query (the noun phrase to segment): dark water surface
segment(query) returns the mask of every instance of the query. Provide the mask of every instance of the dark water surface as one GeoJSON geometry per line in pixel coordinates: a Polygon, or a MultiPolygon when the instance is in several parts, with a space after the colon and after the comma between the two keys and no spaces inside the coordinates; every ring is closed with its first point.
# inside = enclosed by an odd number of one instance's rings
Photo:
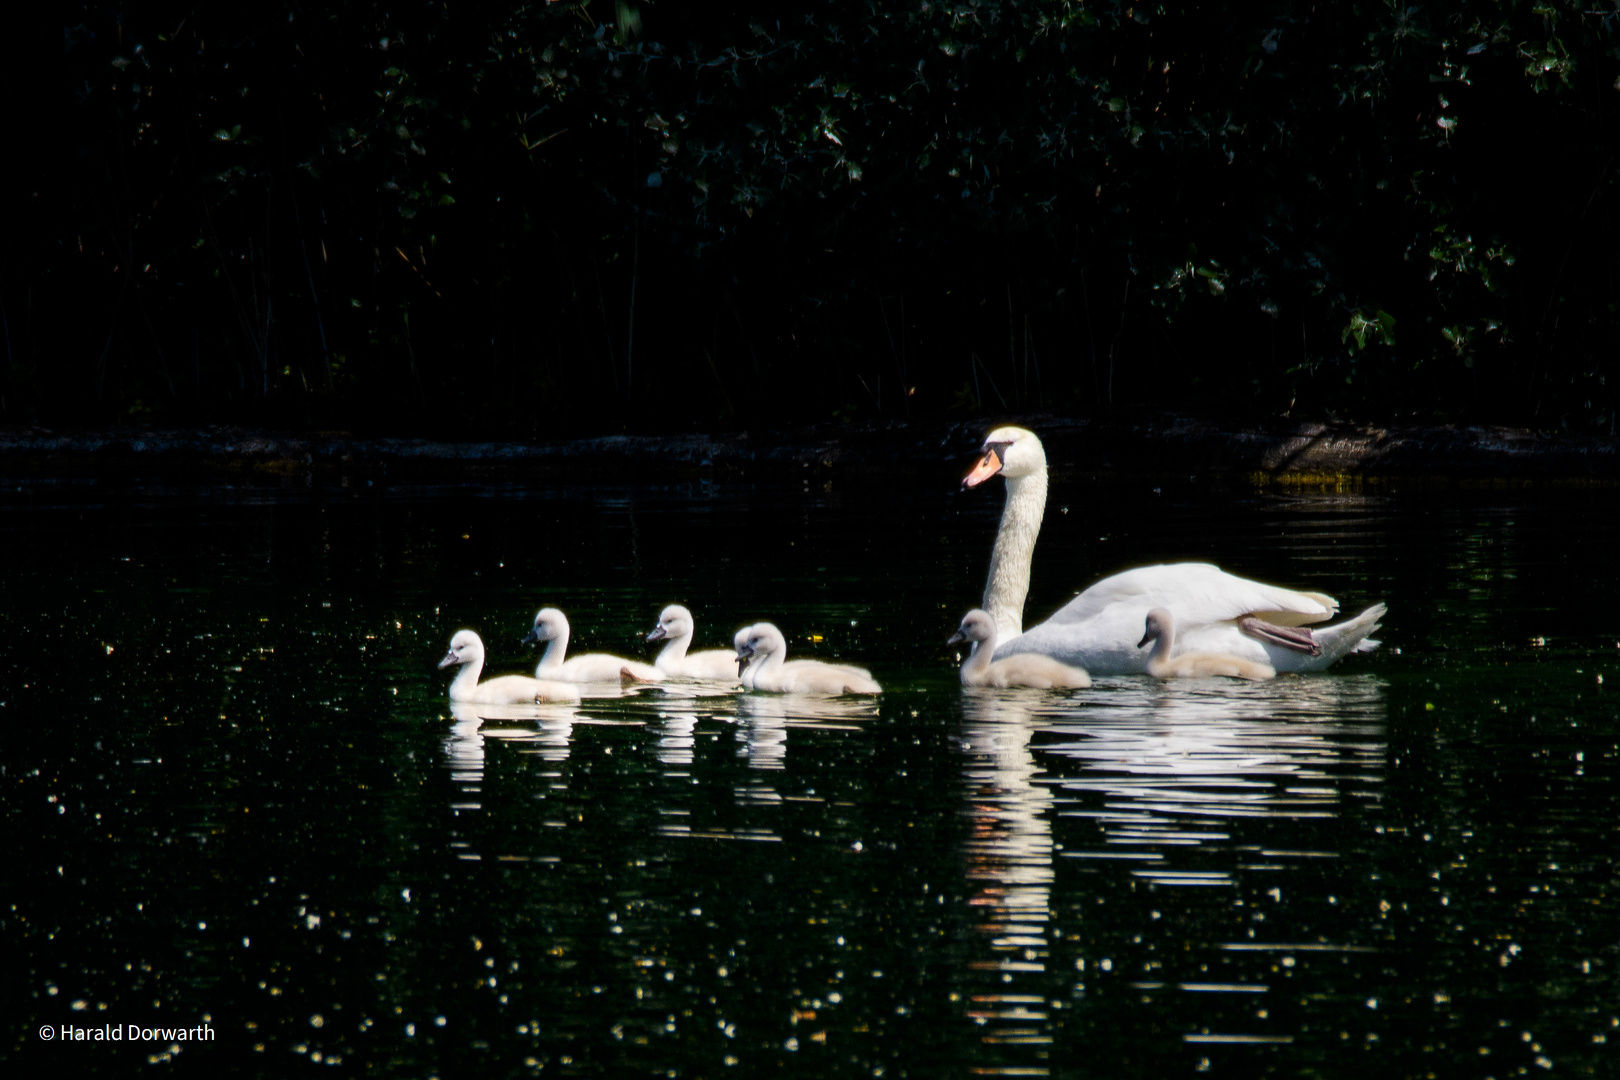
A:
{"type": "Polygon", "coordinates": [[[961,692],[945,640],[981,589],[1001,495],[934,485],[558,488],[526,483],[389,488],[301,478],[255,484],[9,480],[0,493],[5,656],[0,684],[0,787],[8,845],[0,919],[6,953],[3,1059],[69,1075],[670,1076],[1411,1076],[1620,1075],[1620,946],[1618,520],[1612,491],[1383,489],[1371,494],[1287,494],[1145,484],[1056,485],[1035,564],[1031,622],[1104,572],[1166,558],[1209,558],[1236,572],[1335,594],[1348,611],[1386,600],[1385,649],[1321,675],[1257,684],[1106,679],[1087,692],[961,692]],[[642,637],[672,600],[695,609],[701,647],[724,646],[737,625],[771,617],[798,653],[865,661],[888,690],[876,703],[646,688],[544,709],[450,711],[437,662],[456,628],[480,631],[496,674],[533,668],[518,640],[542,603],[571,613],[575,648],[648,656],[642,637]],[[64,1041],[68,1029],[204,1027],[215,1040],[64,1041]]]}

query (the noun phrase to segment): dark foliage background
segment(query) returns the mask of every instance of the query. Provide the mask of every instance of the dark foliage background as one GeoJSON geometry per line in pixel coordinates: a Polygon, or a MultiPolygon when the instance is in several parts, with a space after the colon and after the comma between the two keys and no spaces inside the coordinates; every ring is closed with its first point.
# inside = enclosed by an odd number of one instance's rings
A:
{"type": "Polygon", "coordinates": [[[1616,5],[1520,0],[1164,5],[1069,0],[825,1],[751,7],[644,0],[458,5],[412,1],[269,2],[252,5],[81,4],[38,44],[45,73],[28,94],[20,175],[0,276],[6,366],[0,408],[7,422],[240,422],[499,437],[747,426],[814,419],[1154,405],[1266,415],[1477,420],[1613,433],[1618,285],[1615,210],[1620,63],[1616,5]]]}

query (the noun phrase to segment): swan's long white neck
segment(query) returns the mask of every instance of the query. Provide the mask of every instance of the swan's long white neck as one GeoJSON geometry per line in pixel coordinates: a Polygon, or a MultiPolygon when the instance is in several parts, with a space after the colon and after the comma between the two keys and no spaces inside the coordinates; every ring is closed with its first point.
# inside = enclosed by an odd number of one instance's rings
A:
{"type": "Polygon", "coordinates": [[[563,665],[570,636],[570,629],[564,625],[555,636],[549,641],[537,667],[537,672],[563,665]]]}
{"type": "Polygon", "coordinates": [[[1048,484],[1047,470],[1044,465],[1023,477],[1006,479],[1006,502],[994,546],[982,605],[995,621],[998,639],[1004,642],[1022,634],[1022,617],[1029,584],[1033,552],[1044,514],[1048,484]]]}
{"type": "Polygon", "coordinates": [[[449,691],[452,699],[462,695],[469,695],[477,687],[484,662],[484,656],[478,655],[473,659],[459,666],[459,670],[453,680],[449,691]]]}
{"type": "Polygon", "coordinates": [[[668,663],[684,659],[687,653],[693,635],[689,632],[677,637],[668,638],[666,645],[661,649],[655,662],[656,666],[662,667],[668,663]]]}

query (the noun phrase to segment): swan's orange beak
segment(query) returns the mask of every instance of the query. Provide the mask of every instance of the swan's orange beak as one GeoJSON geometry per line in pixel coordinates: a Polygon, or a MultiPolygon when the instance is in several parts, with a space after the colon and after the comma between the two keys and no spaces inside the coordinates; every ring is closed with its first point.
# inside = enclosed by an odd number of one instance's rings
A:
{"type": "Polygon", "coordinates": [[[1000,472],[1004,464],[993,447],[986,452],[969,473],[963,478],[962,489],[970,489],[977,486],[1000,472]]]}

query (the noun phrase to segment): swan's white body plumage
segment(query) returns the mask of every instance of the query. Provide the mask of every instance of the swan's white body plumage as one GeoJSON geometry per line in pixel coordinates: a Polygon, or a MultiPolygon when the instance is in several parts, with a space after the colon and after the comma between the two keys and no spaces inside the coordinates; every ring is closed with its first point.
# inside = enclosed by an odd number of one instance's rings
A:
{"type": "Polygon", "coordinates": [[[963,483],[971,487],[998,473],[1007,479],[1007,499],[992,556],[983,605],[995,621],[999,643],[993,656],[997,660],[1025,653],[1039,653],[1096,675],[1144,673],[1148,654],[1136,646],[1149,611],[1160,607],[1171,612],[1180,632],[1174,646],[1178,652],[1215,652],[1271,666],[1277,671],[1321,671],[1352,651],[1370,651],[1378,643],[1368,638],[1387,609],[1379,602],[1349,621],[1313,630],[1319,656],[1252,638],[1239,628],[1238,621],[1251,616],[1280,627],[1297,627],[1329,620],[1338,612],[1337,602],[1323,594],[1288,589],[1238,577],[1206,563],[1180,563],[1141,567],[1110,576],[1085,589],[1042,624],[1023,631],[1022,610],[1047,494],[1047,462],[1038,438],[1026,429],[1005,426],[987,435],[985,457],[963,483]]]}

